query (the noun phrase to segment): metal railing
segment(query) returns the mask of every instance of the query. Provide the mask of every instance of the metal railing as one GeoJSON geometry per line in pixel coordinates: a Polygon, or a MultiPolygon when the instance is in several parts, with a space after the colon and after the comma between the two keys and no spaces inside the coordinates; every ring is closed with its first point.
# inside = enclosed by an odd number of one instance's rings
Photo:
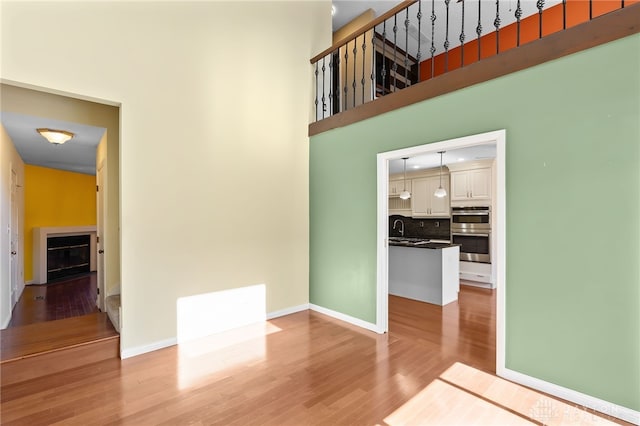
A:
{"type": "MultiPolygon", "coordinates": [[[[315,122],[400,90],[517,47],[625,7],[626,0],[407,0],[311,59],[315,81],[315,122]]],[[[639,0],[627,0],[628,5],[639,0]]]]}

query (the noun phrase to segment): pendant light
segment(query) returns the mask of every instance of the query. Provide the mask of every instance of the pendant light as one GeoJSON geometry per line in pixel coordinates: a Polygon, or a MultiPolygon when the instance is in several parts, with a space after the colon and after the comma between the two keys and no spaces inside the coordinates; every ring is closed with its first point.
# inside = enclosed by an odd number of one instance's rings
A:
{"type": "Polygon", "coordinates": [[[406,200],[410,198],[411,196],[410,192],[406,190],[406,162],[408,158],[408,157],[404,158],[403,157],[404,165],[404,173],[403,190],[400,194],[400,199],[406,200]]]}
{"type": "Polygon", "coordinates": [[[442,175],[443,159],[443,155],[446,151],[441,151],[437,153],[439,153],[441,158],[440,165],[440,184],[438,189],[434,192],[434,196],[440,198],[444,198],[447,194],[446,190],[442,187],[442,175]]]}

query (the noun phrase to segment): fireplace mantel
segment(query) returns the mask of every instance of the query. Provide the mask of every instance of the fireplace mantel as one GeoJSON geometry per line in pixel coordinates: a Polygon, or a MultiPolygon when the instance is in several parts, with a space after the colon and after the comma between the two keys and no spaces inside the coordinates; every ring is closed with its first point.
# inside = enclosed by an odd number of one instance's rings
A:
{"type": "Polygon", "coordinates": [[[90,245],[90,271],[96,271],[96,249],[97,245],[96,232],[96,225],[89,226],[48,227],[37,227],[33,228],[33,284],[45,284],[47,281],[47,238],[77,235],[90,235],[91,240],[90,245]]]}

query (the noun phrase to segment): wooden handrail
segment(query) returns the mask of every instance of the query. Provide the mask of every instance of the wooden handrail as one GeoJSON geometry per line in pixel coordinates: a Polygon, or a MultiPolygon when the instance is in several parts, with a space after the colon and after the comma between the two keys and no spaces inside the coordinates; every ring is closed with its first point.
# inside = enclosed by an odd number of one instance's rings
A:
{"type": "Polygon", "coordinates": [[[337,50],[344,45],[359,36],[365,33],[394,15],[399,12],[407,8],[419,0],[405,0],[368,24],[355,31],[350,34],[315,56],[309,61],[313,64],[327,55],[337,50]]]}

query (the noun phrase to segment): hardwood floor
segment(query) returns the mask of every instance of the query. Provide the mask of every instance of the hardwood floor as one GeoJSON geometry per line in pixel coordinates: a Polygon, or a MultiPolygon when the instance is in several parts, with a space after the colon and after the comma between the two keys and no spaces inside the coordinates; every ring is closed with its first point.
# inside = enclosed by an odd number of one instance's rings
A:
{"type": "Polygon", "coordinates": [[[478,424],[495,425],[565,423],[577,419],[583,424],[610,424],[604,418],[493,376],[495,353],[495,296],[492,290],[462,287],[459,301],[444,307],[390,297],[390,332],[384,335],[378,335],[312,311],[305,311],[124,360],[110,360],[2,387],[0,412],[3,425],[77,424],[88,425],[120,424],[143,425],[157,424],[284,425],[322,424],[402,425],[478,424]]]}
{"type": "Polygon", "coordinates": [[[26,286],[21,297],[14,308],[11,321],[9,327],[20,326],[40,322],[57,320],[85,315],[98,312],[96,305],[97,286],[95,273],[88,274],[44,285],[30,285],[26,286]]]}

